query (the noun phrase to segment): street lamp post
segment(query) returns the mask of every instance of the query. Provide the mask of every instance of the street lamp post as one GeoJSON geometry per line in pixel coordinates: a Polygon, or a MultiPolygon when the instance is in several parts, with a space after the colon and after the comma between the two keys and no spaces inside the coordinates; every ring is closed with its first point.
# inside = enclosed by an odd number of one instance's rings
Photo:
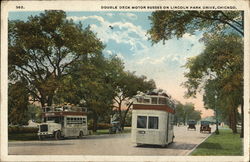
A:
{"type": "Polygon", "coordinates": [[[215,95],[215,106],[216,120],[216,129],[215,133],[218,134],[219,134],[218,125],[218,116],[217,103],[217,95],[215,95]]]}

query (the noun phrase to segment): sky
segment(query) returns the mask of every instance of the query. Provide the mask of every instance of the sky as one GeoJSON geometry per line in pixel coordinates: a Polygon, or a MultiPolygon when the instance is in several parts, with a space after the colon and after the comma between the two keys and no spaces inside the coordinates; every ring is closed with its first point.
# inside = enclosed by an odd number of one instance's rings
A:
{"type": "MultiPolygon", "coordinates": [[[[174,38],[165,42],[165,44],[162,42],[152,45],[152,42],[148,38],[147,30],[149,30],[151,26],[151,22],[148,18],[151,14],[151,12],[104,12],[66,12],[67,16],[67,19],[72,19],[76,23],[82,22],[83,27],[91,26],[89,27],[106,46],[103,52],[103,54],[107,57],[114,55],[122,59],[125,65],[125,70],[135,71],[137,75],[144,75],[149,79],[153,79],[156,83],[157,88],[165,89],[172,97],[184,104],[187,102],[191,102],[195,104],[195,110],[202,110],[202,117],[210,116],[213,115],[213,111],[204,109],[203,106],[202,95],[198,95],[196,99],[188,99],[184,98],[185,88],[181,86],[181,83],[185,82],[184,72],[188,71],[182,66],[186,64],[187,58],[198,55],[204,50],[204,44],[198,41],[202,36],[202,32],[196,32],[194,35],[184,34],[182,38],[178,39],[174,38]]],[[[27,21],[27,17],[31,15],[37,15],[41,12],[9,12],[9,20],[20,20],[27,21]]]]}

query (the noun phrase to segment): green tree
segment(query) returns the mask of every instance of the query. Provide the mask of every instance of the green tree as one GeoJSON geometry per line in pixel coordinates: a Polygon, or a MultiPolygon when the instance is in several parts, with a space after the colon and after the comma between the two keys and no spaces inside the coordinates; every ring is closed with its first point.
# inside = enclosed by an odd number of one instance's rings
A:
{"type": "Polygon", "coordinates": [[[233,119],[232,122],[232,129],[235,134],[237,132],[236,125],[237,124],[236,119],[237,109],[240,104],[243,110],[243,42],[242,37],[235,34],[230,34],[226,35],[206,35],[204,41],[206,49],[199,55],[195,57],[189,59],[185,67],[190,71],[184,74],[188,80],[183,84],[187,89],[186,96],[195,96],[197,92],[205,88],[205,102],[210,108],[214,109],[215,105],[219,105],[223,108],[227,107],[233,119]],[[217,97],[219,97],[216,102],[212,99],[215,95],[214,90],[216,89],[217,97]]]}
{"type": "Polygon", "coordinates": [[[156,88],[155,83],[153,80],[147,80],[146,76],[139,76],[141,77],[136,76],[134,72],[130,72],[129,71],[125,72],[122,72],[120,76],[119,80],[116,80],[116,95],[114,99],[115,103],[115,109],[118,113],[118,114],[122,129],[124,128],[124,127],[126,116],[131,107],[133,103],[133,97],[139,93],[137,92],[145,92],[150,91],[156,88]],[[124,110],[124,113],[121,112],[124,110]]]}
{"type": "Polygon", "coordinates": [[[183,122],[184,126],[186,124],[188,120],[192,120],[199,121],[201,118],[201,112],[196,110],[195,109],[194,104],[192,103],[186,103],[183,105],[182,103],[178,102],[177,103],[175,111],[176,122],[178,123],[183,122]]]}
{"type": "Polygon", "coordinates": [[[66,20],[66,13],[63,11],[54,10],[52,11],[46,11],[38,16],[30,16],[26,22],[22,21],[9,21],[8,26],[8,39],[9,73],[9,80],[15,82],[23,78],[28,84],[25,86],[34,101],[39,101],[42,106],[51,105],[56,92],[63,83],[62,81],[68,74],[68,68],[79,60],[90,57],[93,55],[100,54],[104,47],[102,43],[89,28],[83,29],[81,24],[76,24],[71,20],[66,20]]]}
{"type": "Polygon", "coordinates": [[[197,110],[195,110],[191,112],[189,118],[196,121],[196,122],[200,120],[201,120],[201,113],[202,115],[201,111],[197,110]]]}
{"type": "Polygon", "coordinates": [[[219,32],[217,33],[234,31],[238,33],[242,36],[244,35],[244,13],[240,11],[155,11],[149,18],[151,21],[151,28],[148,32],[153,43],[157,43],[162,40],[165,41],[170,39],[174,37],[180,38],[186,33],[192,34],[197,30],[201,31],[205,31],[211,33],[219,32]]]}
{"type": "Polygon", "coordinates": [[[184,107],[182,103],[178,102],[177,103],[175,111],[175,118],[176,124],[182,122],[184,123],[185,119],[184,115],[184,111],[183,107],[184,107]]]}
{"type": "Polygon", "coordinates": [[[186,124],[188,120],[193,120],[191,115],[194,111],[194,104],[192,103],[185,103],[185,105],[183,105],[184,115],[184,119],[183,117],[184,126],[186,124]]]}
{"type": "Polygon", "coordinates": [[[113,83],[113,78],[118,76],[116,72],[120,65],[114,66],[116,60],[113,58],[108,59],[103,57],[103,55],[97,55],[84,60],[78,61],[78,63],[73,65],[70,70],[68,77],[64,79],[64,85],[66,86],[60,88],[60,91],[57,92],[57,97],[55,102],[61,103],[64,102],[68,102],[79,105],[86,106],[89,110],[90,113],[88,117],[93,119],[93,131],[97,131],[97,124],[99,119],[110,114],[112,110],[113,106],[113,98],[116,96],[113,83]]]}
{"type": "Polygon", "coordinates": [[[42,116],[42,111],[40,107],[33,104],[29,104],[28,107],[28,109],[26,113],[27,113],[28,119],[34,121],[34,122],[38,122],[38,123],[42,122],[42,118],[41,114],[42,116]]]}
{"type": "Polygon", "coordinates": [[[18,81],[18,82],[13,83],[9,83],[8,90],[8,124],[19,125],[27,125],[29,119],[27,114],[28,108],[28,103],[29,105],[28,98],[28,92],[26,88],[24,87],[26,86],[25,82],[18,81]]]}

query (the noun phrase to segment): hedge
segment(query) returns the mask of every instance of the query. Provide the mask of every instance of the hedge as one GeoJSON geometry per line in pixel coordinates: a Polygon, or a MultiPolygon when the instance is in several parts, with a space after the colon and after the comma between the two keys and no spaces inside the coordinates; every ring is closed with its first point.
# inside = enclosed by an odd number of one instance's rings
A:
{"type": "Polygon", "coordinates": [[[18,126],[10,127],[9,125],[8,129],[8,133],[10,134],[23,133],[37,133],[38,131],[38,127],[22,127],[18,126]]]}
{"type": "MultiPolygon", "coordinates": [[[[107,123],[98,123],[97,125],[97,129],[99,130],[106,129],[110,129],[108,128],[112,127],[112,125],[107,123]]],[[[93,124],[91,123],[92,124],[88,124],[88,130],[93,130],[93,124]]]]}

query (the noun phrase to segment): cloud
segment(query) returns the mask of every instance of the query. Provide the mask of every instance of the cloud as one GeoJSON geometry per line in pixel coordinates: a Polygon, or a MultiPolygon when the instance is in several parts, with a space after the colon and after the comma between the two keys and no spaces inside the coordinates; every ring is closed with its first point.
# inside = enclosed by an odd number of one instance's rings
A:
{"type": "Polygon", "coordinates": [[[141,64],[139,65],[145,64],[150,65],[148,64],[158,65],[164,63],[166,60],[166,56],[162,56],[158,58],[146,57],[145,57],[138,61],[137,64],[141,64]]]}
{"type": "MultiPolygon", "coordinates": [[[[108,42],[113,40],[114,41],[118,44],[126,44],[130,46],[129,51],[133,51],[135,52],[139,50],[144,49],[146,48],[145,44],[146,43],[142,41],[147,41],[146,32],[141,26],[135,25],[132,23],[127,21],[123,22],[120,21],[112,22],[108,19],[104,19],[102,16],[92,15],[90,16],[71,16],[66,18],[71,19],[75,21],[88,21],[86,20],[92,19],[96,20],[100,23],[98,24],[92,24],[90,25],[91,29],[92,30],[96,33],[97,33],[98,38],[105,43],[109,43],[108,42]],[[112,29],[109,27],[112,26],[112,29]]],[[[136,14],[130,13],[118,13],[121,15],[126,16],[132,18],[137,18],[136,14]]],[[[110,16],[114,16],[114,14],[112,13],[107,13],[106,15],[110,16]]]]}
{"type": "Polygon", "coordinates": [[[110,17],[114,16],[114,14],[112,13],[106,13],[106,15],[110,17]]]}
{"type": "Polygon", "coordinates": [[[137,19],[137,15],[136,15],[132,13],[119,13],[120,16],[124,16],[132,20],[136,20],[137,19]]]}
{"type": "Polygon", "coordinates": [[[70,16],[66,18],[68,19],[72,19],[74,21],[84,21],[88,19],[94,19],[100,22],[101,23],[105,22],[104,21],[104,18],[100,16],[96,16],[94,15],[92,16],[79,16],[81,17],[77,16],[70,16]]]}
{"type": "Polygon", "coordinates": [[[122,53],[118,52],[116,55],[117,57],[123,60],[124,60],[124,57],[122,53]]]}

